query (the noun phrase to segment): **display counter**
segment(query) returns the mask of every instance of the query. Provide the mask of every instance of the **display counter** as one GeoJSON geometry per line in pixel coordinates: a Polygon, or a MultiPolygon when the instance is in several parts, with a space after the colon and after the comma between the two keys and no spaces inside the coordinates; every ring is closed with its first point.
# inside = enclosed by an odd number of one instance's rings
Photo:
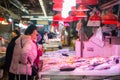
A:
{"type": "Polygon", "coordinates": [[[82,53],[83,57],[103,57],[116,56],[120,56],[120,37],[112,37],[108,36],[102,41],[101,41],[98,39],[96,39],[92,37],[87,41],[83,41],[83,44],[84,48],[81,48],[81,42],[78,40],[76,40],[75,45],[76,56],[81,57],[81,49],[83,52],[82,53]]]}
{"type": "Polygon", "coordinates": [[[41,72],[40,76],[41,75],[40,79],[41,78],[43,80],[84,80],[82,79],[91,80],[104,80],[105,79],[116,80],[120,79],[120,73],[119,75],[117,74],[118,75],[113,74],[115,75],[108,73],[110,72],[104,71],[98,71],[100,72],[96,71],[89,71],[91,72],[87,71],[82,71],[78,72],[72,71],[66,72],[68,71],[64,72],[58,71],[54,72],[56,71],[53,71],[49,72],[41,72]],[[99,74],[105,72],[108,74],[104,75],[99,74]],[[94,73],[96,74],[93,74],[94,73]]]}
{"type": "Polygon", "coordinates": [[[54,50],[56,48],[62,48],[62,44],[60,39],[54,38],[56,39],[49,39],[49,43],[44,43],[43,46],[46,50],[53,49],[54,50]]]}
{"type": "Polygon", "coordinates": [[[91,80],[96,80],[111,79],[113,80],[120,79],[120,64],[119,62],[120,58],[116,56],[104,57],[98,57],[84,58],[80,58],[76,57],[75,52],[76,51],[71,51],[67,49],[62,49],[64,50],[60,50],[51,52],[47,52],[39,59],[43,60],[43,67],[41,72],[39,72],[39,78],[42,80],[80,80],[84,79],[91,80]]]}

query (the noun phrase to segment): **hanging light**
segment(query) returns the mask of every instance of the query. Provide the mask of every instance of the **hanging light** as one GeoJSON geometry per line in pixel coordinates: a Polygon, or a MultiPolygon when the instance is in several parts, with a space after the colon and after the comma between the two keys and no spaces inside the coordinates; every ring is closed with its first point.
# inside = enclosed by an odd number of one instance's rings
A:
{"type": "Polygon", "coordinates": [[[70,14],[70,16],[76,16],[77,12],[78,11],[71,11],[70,14]]]}
{"type": "Polygon", "coordinates": [[[65,1],[63,0],[53,0],[53,3],[63,3],[65,1]]]}
{"type": "Polygon", "coordinates": [[[83,18],[88,16],[82,11],[78,12],[77,11],[76,17],[80,17],[83,18]]]}
{"type": "Polygon", "coordinates": [[[89,10],[88,7],[87,9],[85,5],[81,4],[77,9],[76,11],[88,11],[89,10]]]}
{"type": "Polygon", "coordinates": [[[3,21],[5,19],[1,17],[0,16],[0,21],[3,21]]]}
{"type": "Polygon", "coordinates": [[[82,17],[79,17],[73,16],[73,21],[77,21],[82,19],[82,17]]]}
{"type": "Polygon", "coordinates": [[[55,3],[53,6],[53,10],[58,11],[62,11],[62,5],[63,7],[62,3],[55,3]]]}
{"type": "Polygon", "coordinates": [[[73,17],[71,16],[66,17],[68,18],[63,18],[63,21],[66,22],[72,22],[73,21],[73,17]]]}
{"type": "Polygon", "coordinates": [[[94,27],[100,26],[101,22],[101,18],[98,12],[94,12],[93,15],[90,16],[88,22],[87,21],[87,26],[92,26],[90,27],[96,26],[94,27]]]}
{"type": "Polygon", "coordinates": [[[0,17],[0,23],[3,23],[1,22],[5,19],[1,17],[0,17]]]}
{"type": "Polygon", "coordinates": [[[52,24],[52,26],[57,27],[59,26],[58,22],[53,21],[52,24]]]}
{"type": "Polygon", "coordinates": [[[9,24],[7,20],[8,19],[4,19],[2,22],[3,25],[8,25],[9,24]]]}
{"type": "Polygon", "coordinates": [[[57,14],[53,16],[53,21],[62,21],[62,18],[60,13],[57,13],[57,14]]]}
{"type": "Polygon", "coordinates": [[[117,24],[118,22],[118,16],[112,13],[113,12],[109,12],[103,16],[102,19],[102,23],[105,24],[117,24]]]}
{"type": "Polygon", "coordinates": [[[95,12],[92,16],[90,16],[89,20],[98,21],[102,20],[101,19],[101,18],[98,13],[95,12]]]}
{"type": "Polygon", "coordinates": [[[71,16],[75,16],[77,14],[76,7],[75,6],[71,7],[70,17],[71,16]]]}
{"type": "Polygon", "coordinates": [[[71,11],[76,11],[76,6],[72,6],[71,9],[71,11]]]}
{"type": "Polygon", "coordinates": [[[82,4],[91,5],[97,5],[98,4],[98,0],[82,0],[82,4]]]}
{"type": "Polygon", "coordinates": [[[76,0],[76,4],[78,4],[82,3],[82,0],[76,0]]]}

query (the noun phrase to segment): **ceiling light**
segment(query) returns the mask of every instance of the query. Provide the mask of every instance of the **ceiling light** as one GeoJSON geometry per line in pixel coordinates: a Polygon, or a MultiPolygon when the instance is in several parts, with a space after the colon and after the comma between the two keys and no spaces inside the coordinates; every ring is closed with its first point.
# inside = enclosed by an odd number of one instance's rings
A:
{"type": "Polygon", "coordinates": [[[84,4],[91,5],[97,5],[98,4],[98,0],[82,0],[83,5],[84,4]]]}
{"type": "Polygon", "coordinates": [[[58,11],[62,11],[62,3],[55,3],[53,6],[53,10],[58,11]]]}
{"type": "Polygon", "coordinates": [[[68,18],[63,18],[63,21],[66,22],[72,22],[73,21],[73,17],[71,16],[66,17],[68,18]]]}
{"type": "Polygon", "coordinates": [[[109,12],[103,16],[102,19],[102,23],[105,24],[117,24],[118,22],[118,16],[112,13],[113,12],[109,12]]]}
{"type": "Polygon", "coordinates": [[[100,22],[101,18],[102,17],[98,16],[100,15],[95,12],[92,16],[90,16],[89,20],[94,20],[92,21],[97,20],[95,21],[99,20],[100,22]]]}
{"type": "Polygon", "coordinates": [[[65,1],[63,0],[53,0],[53,3],[63,3],[65,1]]]}
{"type": "Polygon", "coordinates": [[[81,4],[77,9],[76,11],[88,11],[90,9],[86,8],[86,6],[81,4]]]}
{"type": "Polygon", "coordinates": [[[84,13],[86,12],[81,11],[79,12],[77,12],[76,17],[80,17],[83,18],[88,16],[84,13]]]}
{"type": "Polygon", "coordinates": [[[62,21],[62,18],[60,13],[57,14],[53,16],[53,21],[62,21]]]}
{"type": "Polygon", "coordinates": [[[8,20],[9,22],[13,22],[13,19],[9,18],[8,20]]]}
{"type": "Polygon", "coordinates": [[[39,2],[40,4],[45,17],[47,17],[46,9],[45,8],[43,2],[43,0],[39,0],[39,2]]]}

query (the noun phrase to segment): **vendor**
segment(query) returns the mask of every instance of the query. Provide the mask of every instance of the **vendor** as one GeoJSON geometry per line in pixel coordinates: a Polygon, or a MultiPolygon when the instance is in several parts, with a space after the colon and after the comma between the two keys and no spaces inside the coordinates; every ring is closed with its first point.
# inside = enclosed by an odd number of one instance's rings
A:
{"type": "Polygon", "coordinates": [[[103,25],[102,28],[103,36],[117,36],[116,30],[116,26],[114,25],[103,25]]]}

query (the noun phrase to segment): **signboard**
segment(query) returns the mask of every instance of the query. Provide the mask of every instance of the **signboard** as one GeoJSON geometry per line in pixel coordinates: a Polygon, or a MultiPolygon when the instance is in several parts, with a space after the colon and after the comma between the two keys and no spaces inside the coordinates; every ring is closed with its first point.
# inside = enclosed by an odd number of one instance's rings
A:
{"type": "Polygon", "coordinates": [[[37,22],[36,20],[37,24],[48,25],[49,24],[48,20],[37,20],[37,22]]]}

